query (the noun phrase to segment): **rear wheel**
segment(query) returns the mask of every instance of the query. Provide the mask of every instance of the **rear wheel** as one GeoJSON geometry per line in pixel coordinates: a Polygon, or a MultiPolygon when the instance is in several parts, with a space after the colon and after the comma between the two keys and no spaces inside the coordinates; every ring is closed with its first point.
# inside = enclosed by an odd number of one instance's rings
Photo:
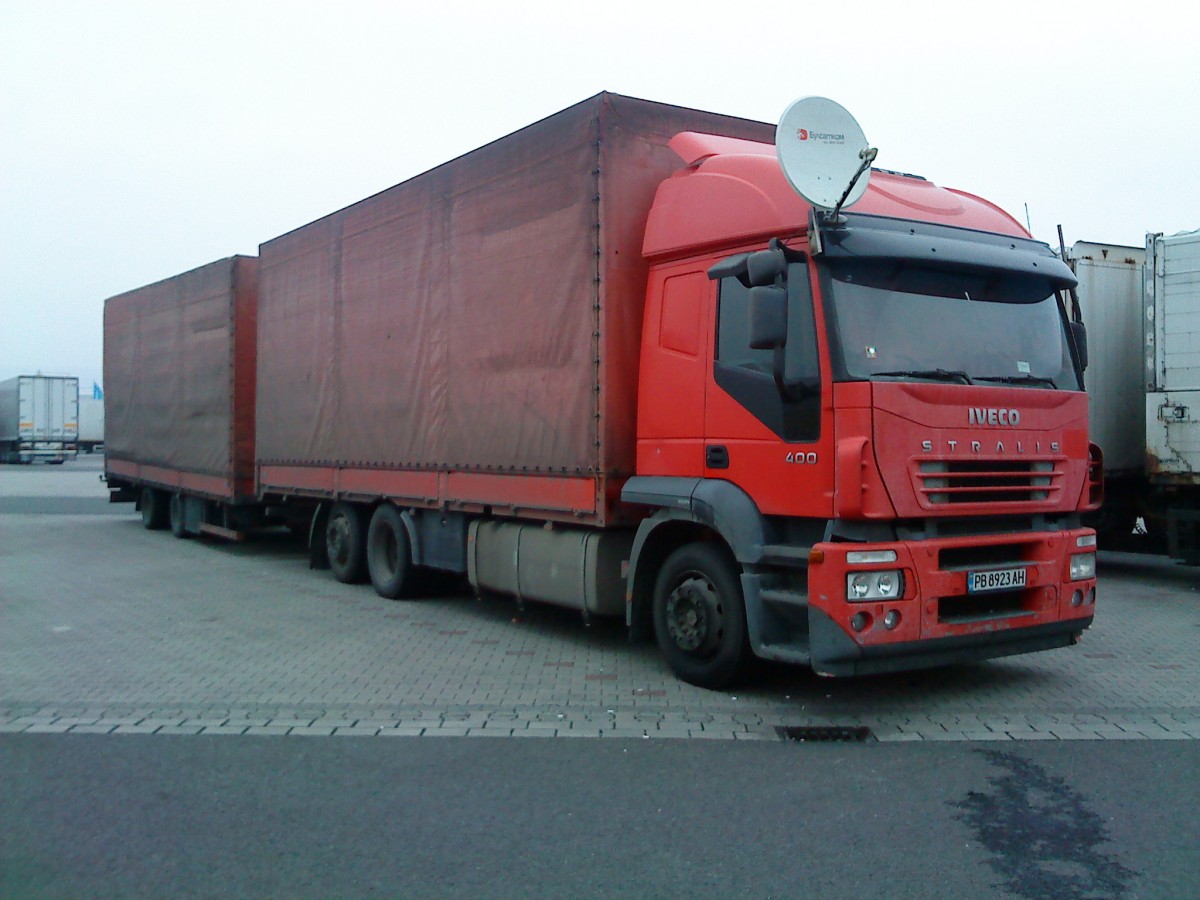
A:
{"type": "Polygon", "coordinates": [[[743,596],[735,562],[724,548],[712,543],[695,543],[680,548],[668,557],[658,575],[653,598],[654,628],[657,642],[669,666],[680,679],[701,687],[716,689],[729,685],[739,676],[750,656],[743,596]]]}
{"type": "Polygon", "coordinates": [[[411,592],[413,577],[413,569],[411,547],[404,521],[398,508],[390,503],[379,505],[371,519],[367,537],[367,565],[371,581],[376,591],[380,596],[391,599],[397,599],[411,592]]]}
{"type": "Polygon", "coordinates": [[[184,517],[184,496],[180,493],[175,493],[170,496],[169,505],[169,524],[172,534],[177,538],[185,538],[189,536],[186,527],[184,517]]]}
{"type": "Polygon", "coordinates": [[[140,504],[143,526],[150,530],[160,530],[167,526],[169,513],[167,495],[162,491],[149,487],[143,487],[140,500],[140,504]]]}
{"type": "Polygon", "coordinates": [[[361,509],[354,504],[338,501],[330,511],[325,529],[326,547],[330,568],[337,579],[344,583],[358,583],[365,580],[365,542],[366,530],[361,509]]]}

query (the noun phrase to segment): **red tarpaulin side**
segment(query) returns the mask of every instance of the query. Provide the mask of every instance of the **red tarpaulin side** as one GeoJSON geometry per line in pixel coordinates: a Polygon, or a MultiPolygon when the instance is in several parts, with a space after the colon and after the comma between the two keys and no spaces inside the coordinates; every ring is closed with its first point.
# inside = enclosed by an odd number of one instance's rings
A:
{"type": "MultiPolygon", "coordinates": [[[[771,141],[772,126],[603,93],[339,212],[262,245],[260,252],[258,463],[284,483],[263,481],[262,490],[304,489],[285,477],[301,468],[451,471],[592,479],[596,501],[581,514],[577,487],[560,495],[572,498],[574,518],[601,524],[614,518],[612,484],[632,474],[635,456],[636,378],[647,266],[640,253],[645,222],[658,184],[680,166],[666,142],[680,130],[704,130],[771,141]]],[[[521,502],[519,487],[504,492],[516,505],[552,509],[556,492],[533,488],[529,505],[521,502]]],[[[479,502],[471,497],[454,495],[450,478],[439,501],[479,502]]]]}
{"type": "MultiPolygon", "coordinates": [[[[106,300],[104,314],[104,349],[106,458],[158,470],[207,476],[205,493],[237,501],[253,499],[254,395],[254,366],[257,259],[232,257],[106,300]]],[[[182,483],[172,476],[170,484],[182,483]]]]}

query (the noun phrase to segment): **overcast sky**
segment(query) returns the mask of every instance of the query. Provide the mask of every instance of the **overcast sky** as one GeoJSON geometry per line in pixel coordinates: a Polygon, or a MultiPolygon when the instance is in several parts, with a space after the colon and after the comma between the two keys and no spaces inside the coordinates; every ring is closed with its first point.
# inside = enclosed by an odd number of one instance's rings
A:
{"type": "Polygon", "coordinates": [[[1052,245],[1061,222],[1068,244],[1081,240],[1143,245],[1146,232],[1200,229],[1200,183],[1193,155],[1200,146],[1200,80],[1193,25],[1181,4],[833,2],[744,3],[664,2],[441,3],[421,12],[408,2],[232,2],[0,0],[0,379],[38,371],[78,375],[86,388],[101,378],[103,299],[234,253],[255,254],[259,243],[371,194],[603,90],[771,122],[799,95],[827,95],[850,109],[879,153],[877,166],[911,172],[994,200],[1052,245]]]}

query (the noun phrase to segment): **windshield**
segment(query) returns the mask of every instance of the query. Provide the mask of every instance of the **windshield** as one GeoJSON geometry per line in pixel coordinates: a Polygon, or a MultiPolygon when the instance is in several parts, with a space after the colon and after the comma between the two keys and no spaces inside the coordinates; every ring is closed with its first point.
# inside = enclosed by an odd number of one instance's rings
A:
{"type": "Polygon", "coordinates": [[[829,266],[826,282],[833,329],[845,377],[850,380],[932,380],[958,383],[1011,384],[1033,388],[1079,390],[1056,297],[1046,280],[915,268],[882,261],[840,261],[829,266]]]}

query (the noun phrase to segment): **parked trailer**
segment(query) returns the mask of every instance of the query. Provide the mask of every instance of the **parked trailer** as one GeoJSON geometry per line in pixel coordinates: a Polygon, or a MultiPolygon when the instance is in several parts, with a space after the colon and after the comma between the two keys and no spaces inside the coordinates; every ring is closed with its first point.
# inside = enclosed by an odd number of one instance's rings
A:
{"type": "MultiPolygon", "coordinates": [[[[791,188],[779,167],[770,125],[603,93],[366,200],[261,245],[257,277],[253,479],[233,479],[239,490],[200,492],[178,459],[190,394],[174,370],[194,369],[186,340],[155,372],[176,382],[151,392],[159,407],[132,399],[139,366],[106,370],[111,484],[119,500],[141,491],[144,518],[157,490],[206,500],[198,521],[184,517],[176,533],[198,532],[217,515],[308,518],[312,557],[346,583],[368,578],[382,597],[407,597],[422,569],[464,574],[474,587],[625,618],[635,638],[653,633],[674,672],[693,683],[716,688],[736,678],[751,655],[805,664],[831,676],[894,670],[1067,646],[1091,623],[1094,609],[1094,534],[1079,517],[1099,502],[1098,460],[1087,441],[1087,405],[1059,290],[1075,282],[1068,268],[988,202],[911,177],[876,171],[853,213],[823,218],[791,188]],[[153,419],[155,434],[116,433],[153,419]],[[117,421],[112,398],[124,392],[129,410],[117,421]]],[[[226,391],[239,422],[248,398],[226,391]]]]}
{"type": "Polygon", "coordinates": [[[264,520],[254,484],[255,372],[257,258],[235,256],[106,300],[104,314],[105,417],[107,432],[105,470],[113,501],[135,500],[149,529],[170,527],[176,535],[206,532],[233,538],[264,520]]]}
{"type": "Polygon", "coordinates": [[[79,419],[78,448],[80,452],[92,453],[103,447],[104,437],[104,404],[103,399],[91,396],[79,395],[79,419]]]}
{"type": "Polygon", "coordinates": [[[1092,436],[1104,449],[1108,492],[1097,525],[1102,542],[1108,547],[1166,552],[1185,564],[1200,564],[1200,349],[1200,235],[1199,231],[1174,235],[1148,233],[1144,249],[1080,242],[1072,250],[1073,265],[1080,280],[1079,293],[1092,344],[1091,398],[1092,436]]]}
{"type": "Polygon", "coordinates": [[[0,459],[8,463],[24,463],[43,462],[60,464],[76,456],[78,431],[78,378],[68,376],[38,375],[22,375],[0,382],[0,459]]]}

